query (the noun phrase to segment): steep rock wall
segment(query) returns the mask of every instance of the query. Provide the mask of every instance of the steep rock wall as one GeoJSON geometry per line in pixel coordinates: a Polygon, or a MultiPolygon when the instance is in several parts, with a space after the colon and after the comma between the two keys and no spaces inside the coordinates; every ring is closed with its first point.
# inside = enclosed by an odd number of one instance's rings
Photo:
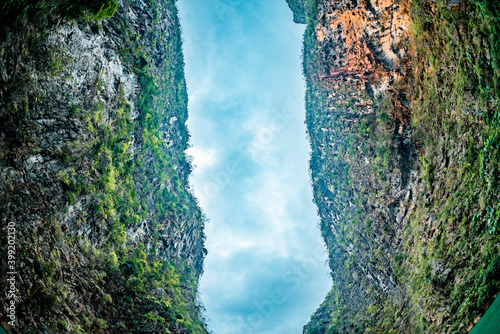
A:
{"type": "Polygon", "coordinates": [[[301,0],[286,0],[288,5],[291,10],[293,14],[293,19],[295,23],[299,23],[304,24],[307,22],[305,9],[304,4],[301,0]]]}
{"type": "Polygon", "coordinates": [[[329,251],[334,286],[325,301],[304,328],[304,333],[407,333],[411,332],[466,333],[479,318],[499,290],[497,232],[495,227],[499,217],[498,196],[494,192],[498,165],[490,160],[485,161],[480,150],[486,150],[488,157],[498,155],[498,147],[491,147],[487,138],[497,141],[498,77],[495,62],[498,35],[497,8],[493,2],[397,1],[318,1],[303,1],[308,20],[304,40],[304,71],[307,82],[306,102],[308,131],[312,146],[311,167],[314,194],[321,220],[321,229],[329,251]],[[481,176],[481,168],[488,171],[488,177],[481,176]]]}
{"type": "MultiPolygon", "coordinates": [[[[305,72],[308,81],[307,106],[307,123],[312,149],[311,166],[315,198],[321,219],[321,228],[329,249],[334,287],[326,301],[313,318],[313,322],[304,329],[306,333],[324,333],[334,324],[338,332],[351,332],[356,330],[355,317],[369,312],[374,305],[381,305],[390,299],[400,307],[404,305],[404,284],[398,280],[393,256],[403,251],[401,238],[406,218],[406,208],[411,201],[415,180],[412,176],[415,150],[407,126],[408,103],[404,92],[395,90],[392,85],[394,81],[404,76],[408,35],[407,26],[409,21],[406,9],[389,2],[318,1],[314,23],[310,22],[306,34],[305,72]],[[382,103],[389,109],[393,105],[399,105],[397,121],[389,110],[381,110],[382,103]]],[[[397,326],[403,331],[408,326],[407,319],[401,319],[397,326]]]]}
{"type": "MultiPolygon", "coordinates": [[[[0,179],[0,199],[2,207],[2,260],[7,257],[8,222],[15,227],[16,302],[16,326],[9,326],[8,312],[3,306],[0,312],[2,324],[12,333],[115,332],[205,333],[195,301],[197,280],[202,271],[204,252],[203,217],[189,189],[188,178],[191,168],[184,154],[189,137],[185,124],[187,117],[187,102],[179,24],[174,1],[130,1],[122,0],[112,18],[100,20],[91,15],[67,16],[64,4],[50,11],[49,4],[38,3],[12,23],[4,19],[0,32],[0,179]]],[[[1,280],[6,283],[8,267],[2,265],[1,280]]],[[[8,305],[9,299],[3,295],[1,304],[8,305]]]]}

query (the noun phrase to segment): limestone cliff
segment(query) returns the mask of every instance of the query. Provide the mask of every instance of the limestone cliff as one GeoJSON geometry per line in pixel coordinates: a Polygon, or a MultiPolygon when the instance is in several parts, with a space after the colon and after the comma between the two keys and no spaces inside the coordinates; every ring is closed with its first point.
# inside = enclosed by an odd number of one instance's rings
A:
{"type": "Polygon", "coordinates": [[[9,297],[2,294],[1,324],[11,333],[206,333],[195,300],[197,280],[202,271],[204,252],[203,217],[191,193],[187,179],[191,168],[185,156],[189,135],[185,124],[187,117],[187,99],[177,11],[174,0],[109,1],[6,1],[0,27],[0,192],[2,228],[1,256],[3,264],[8,257],[7,240],[11,226],[15,231],[14,270],[2,264],[0,280],[7,285],[8,271],[14,271],[16,292],[15,326],[10,326],[9,297]]]}
{"type": "Polygon", "coordinates": [[[293,14],[293,19],[295,23],[299,23],[304,24],[307,22],[306,19],[306,14],[304,4],[301,0],[286,0],[288,5],[291,10],[293,14]]]}
{"type": "Polygon", "coordinates": [[[308,24],[304,38],[304,71],[307,82],[306,102],[308,131],[312,150],[310,165],[315,199],[321,219],[321,229],[330,254],[333,288],[308,325],[304,327],[304,333],[466,333],[484,312],[500,289],[500,274],[497,224],[500,216],[498,190],[498,163],[491,158],[499,155],[498,134],[498,83],[497,50],[499,9],[495,2],[393,1],[318,0],[303,2],[308,24]]]}

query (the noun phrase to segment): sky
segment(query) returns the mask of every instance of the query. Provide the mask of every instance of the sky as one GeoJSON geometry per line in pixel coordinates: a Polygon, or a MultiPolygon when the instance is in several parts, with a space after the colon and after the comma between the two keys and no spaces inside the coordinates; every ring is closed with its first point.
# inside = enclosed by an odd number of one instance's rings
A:
{"type": "Polygon", "coordinates": [[[304,103],[305,89],[301,63],[302,38],[305,26],[293,23],[292,14],[284,0],[178,0],[182,31],[189,104],[188,128],[191,134],[191,146],[187,153],[192,156],[195,167],[191,180],[195,195],[209,220],[206,225],[206,247],[208,251],[199,288],[199,298],[205,307],[210,329],[216,334],[298,334],[324,299],[331,286],[326,249],[320,233],[316,207],[312,201],[312,192],[308,167],[310,147],[306,136],[304,103]]]}

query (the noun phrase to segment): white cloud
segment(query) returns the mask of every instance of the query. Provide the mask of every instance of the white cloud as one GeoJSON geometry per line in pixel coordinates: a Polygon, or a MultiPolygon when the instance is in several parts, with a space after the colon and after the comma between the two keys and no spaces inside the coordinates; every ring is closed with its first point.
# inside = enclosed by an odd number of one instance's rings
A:
{"type": "Polygon", "coordinates": [[[213,149],[201,149],[197,146],[198,147],[191,147],[186,150],[186,154],[187,154],[193,157],[193,163],[196,167],[198,173],[202,173],[208,168],[212,167],[216,161],[217,157],[217,150],[213,149]]]}
{"type": "Polygon", "coordinates": [[[179,3],[185,40],[186,78],[188,84],[191,140],[194,147],[186,152],[193,156],[196,168],[192,176],[193,187],[203,210],[210,219],[206,226],[208,256],[205,261],[205,271],[200,281],[200,290],[207,309],[207,315],[214,320],[210,328],[221,334],[242,333],[237,327],[254,314],[255,303],[266,299],[274,287],[287,288],[282,276],[314,258],[318,264],[296,290],[288,292],[288,301],[265,316],[262,326],[252,332],[261,334],[298,333],[321,302],[330,284],[325,263],[326,255],[314,255],[314,247],[323,250],[315,207],[312,202],[307,166],[309,147],[305,139],[303,100],[304,93],[300,62],[301,36],[304,28],[293,24],[291,12],[284,1],[239,1],[232,12],[221,16],[213,12],[213,3],[234,4],[234,0],[180,0],[179,3]],[[239,172],[231,173],[227,166],[237,163],[239,172]]]}
{"type": "Polygon", "coordinates": [[[271,163],[276,160],[275,154],[279,149],[281,144],[279,140],[279,137],[286,125],[276,118],[272,116],[272,112],[260,110],[253,110],[250,117],[242,127],[251,134],[252,141],[250,143],[246,148],[248,154],[254,161],[262,165],[271,163]]]}

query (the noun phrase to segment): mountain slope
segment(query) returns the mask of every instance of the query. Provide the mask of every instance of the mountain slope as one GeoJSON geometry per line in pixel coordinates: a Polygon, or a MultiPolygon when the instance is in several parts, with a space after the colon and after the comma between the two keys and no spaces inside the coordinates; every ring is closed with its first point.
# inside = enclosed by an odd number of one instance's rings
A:
{"type": "Polygon", "coordinates": [[[437,333],[466,333],[484,312],[500,289],[500,276],[497,222],[500,216],[498,190],[498,82],[498,6],[496,2],[436,1],[342,1],[319,0],[302,2],[308,17],[304,43],[304,71],[307,82],[306,106],[308,131],[312,146],[311,167],[315,200],[321,219],[321,228],[329,251],[334,287],[304,330],[304,333],[405,333],[414,332],[437,333]]]}
{"type": "MultiPolygon", "coordinates": [[[[4,308],[0,311],[1,324],[11,333],[206,333],[195,298],[205,252],[203,226],[204,219],[190,191],[187,178],[191,170],[184,153],[189,137],[185,124],[187,117],[187,96],[184,78],[180,31],[175,2],[167,0],[124,1],[107,1],[84,2],[36,1],[8,1],[4,4],[0,34],[0,201],[2,209],[2,258],[12,255],[16,291],[15,326],[11,326],[12,313],[4,308]],[[7,245],[15,234],[15,252],[10,254],[7,245]]],[[[3,283],[12,276],[6,266],[2,266],[1,277],[3,283]]],[[[3,295],[1,304],[8,305],[13,299],[3,295]]]]}

